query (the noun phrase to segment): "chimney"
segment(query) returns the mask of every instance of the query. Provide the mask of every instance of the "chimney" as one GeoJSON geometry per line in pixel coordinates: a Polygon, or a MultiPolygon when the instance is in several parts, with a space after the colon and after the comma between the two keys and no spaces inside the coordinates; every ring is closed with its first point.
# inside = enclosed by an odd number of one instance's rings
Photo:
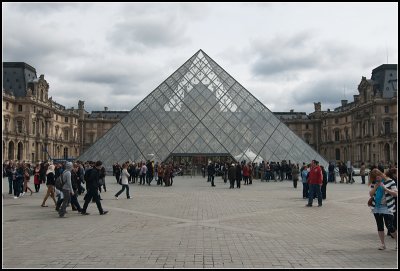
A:
{"type": "Polygon", "coordinates": [[[315,112],[320,112],[321,110],[321,102],[317,102],[315,103],[314,101],[314,108],[315,112]]]}
{"type": "Polygon", "coordinates": [[[341,100],[341,102],[342,106],[348,105],[347,104],[348,100],[341,100]]]}
{"type": "Polygon", "coordinates": [[[104,107],[104,111],[108,111],[108,107],[104,107]]]}

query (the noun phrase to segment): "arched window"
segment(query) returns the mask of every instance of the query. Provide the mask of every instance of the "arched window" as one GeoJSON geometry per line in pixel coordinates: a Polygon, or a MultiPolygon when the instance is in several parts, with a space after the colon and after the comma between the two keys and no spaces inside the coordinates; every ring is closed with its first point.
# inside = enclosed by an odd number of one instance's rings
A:
{"type": "Polygon", "coordinates": [[[40,100],[43,101],[43,99],[44,95],[43,90],[40,90],[40,100]]]}

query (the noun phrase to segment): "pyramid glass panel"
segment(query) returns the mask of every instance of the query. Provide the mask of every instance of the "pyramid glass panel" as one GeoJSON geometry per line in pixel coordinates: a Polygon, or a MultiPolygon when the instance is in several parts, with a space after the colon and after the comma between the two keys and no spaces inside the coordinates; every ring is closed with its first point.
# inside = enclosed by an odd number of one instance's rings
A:
{"type": "Polygon", "coordinates": [[[327,161],[293,132],[283,123],[264,105],[204,52],[200,50],[188,60],[138,104],[117,124],[77,159],[84,160],[102,160],[109,169],[113,163],[129,160],[137,161],[147,159],[154,159],[160,161],[165,161],[171,157],[181,155],[229,156],[233,159],[278,161],[288,159],[296,163],[308,162],[312,159],[318,159],[322,165],[327,165],[327,161]]]}

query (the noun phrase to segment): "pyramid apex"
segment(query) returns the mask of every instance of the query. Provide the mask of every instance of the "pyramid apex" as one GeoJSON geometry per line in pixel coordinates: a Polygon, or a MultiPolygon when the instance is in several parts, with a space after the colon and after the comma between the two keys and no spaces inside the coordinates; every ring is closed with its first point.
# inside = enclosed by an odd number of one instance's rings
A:
{"type": "Polygon", "coordinates": [[[321,156],[277,118],[273,115],[271,111],[206,54],[203,50],[199,49],[195,54],[137,105],[122,119],[80,156],[78,160],[101,160],[105,164],[111,166],[117,157],[118,162],[147,160],[150,155],[154,160],[165,161],[182,156],[188,157],[201,156],[208,157],[215,156],[225,156],[237,161],[248,160],[252,162],[292,160],[298,163],[315,159],[327,164],[321,156]],[[157,127],[162,127],[162,132],[158,133],[157,127]],[[128,142],[127,146],[122,144],[128,142]]]}

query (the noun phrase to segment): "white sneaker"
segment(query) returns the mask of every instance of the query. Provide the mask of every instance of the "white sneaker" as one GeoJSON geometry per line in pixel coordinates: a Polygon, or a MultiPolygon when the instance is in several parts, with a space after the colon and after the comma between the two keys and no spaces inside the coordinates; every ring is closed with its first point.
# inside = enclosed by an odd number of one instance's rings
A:
{"type": "Polygon", "coordinates": [[[18,197],[16,196],[14,196],[14,199],[18,199],[18,197]]]}
{"type": "Polygon", "coordinates": [[[115,198],[117,201],[119,199],[116,195],[115,198]]]}
{"type": "Polygon", "coordinates": [[[25,192],[23,192],[22,195],[23,197],[25,194],[25,192]]]}

